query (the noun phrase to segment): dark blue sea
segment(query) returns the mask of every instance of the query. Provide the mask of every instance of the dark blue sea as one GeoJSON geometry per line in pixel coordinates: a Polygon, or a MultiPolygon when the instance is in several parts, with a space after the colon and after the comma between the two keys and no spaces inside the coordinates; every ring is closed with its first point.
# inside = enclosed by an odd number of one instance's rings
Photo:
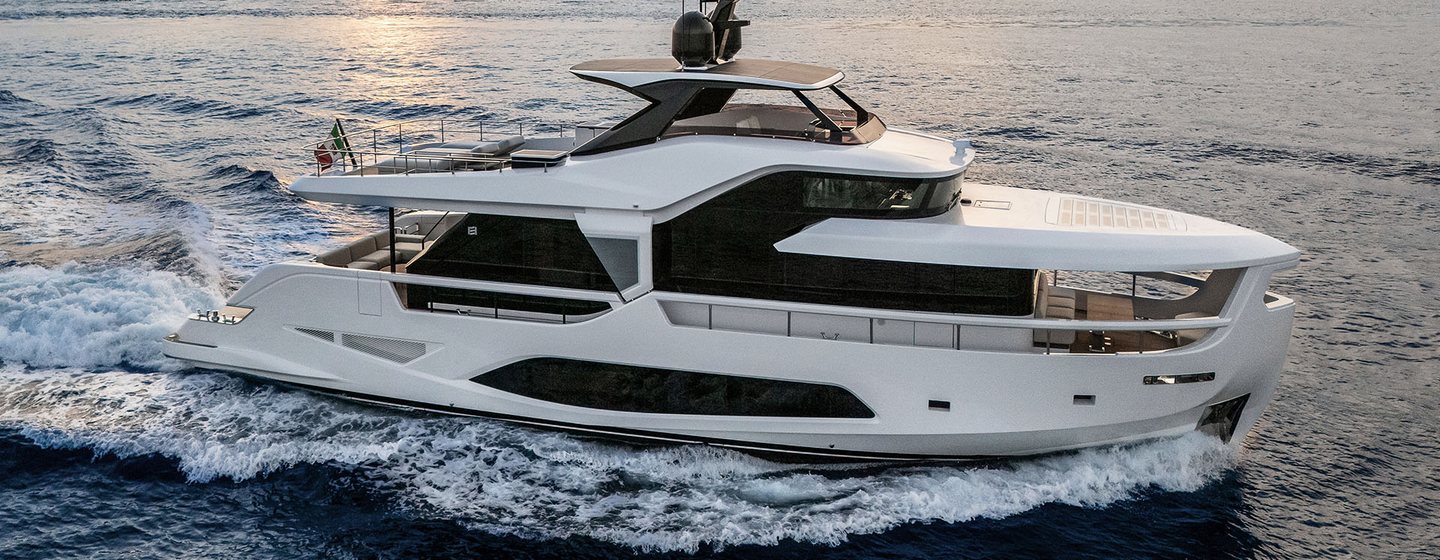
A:
{"type": "Polygon", "coordinates": [[[971,180],[1121,199],[1214,217],[1266,232],[1303,250],[1304,261],[1273,288],[1299,301],[1294,337],[1276,400],[1238,452],[1202,435],[1025,460],[968,465],[793,465],[702,447],[632,447],[496,423],[367,407],[182,366],[161,356],[158,341],[194,309],[215,306],[267,262],[306,258],[349,236],[384,227],[384,210],[306,202],[285,189],[308,166],[303,144],[323,137],[335,116],[355,124],[445,116],[549,131],[628,114],[640,105],[622,92],[572,78],[568,66],[597,57],[665,57],[678,2],[623,0],[409,2],[376,0],[33,2],[0,0],[0,558],[601,558],[714,556],[728,558],[1435,558],[1440,555],[1440,334],[1440,5],[1433,0],[1219,2],[1112,0],[744,2],[746,55],[843,67],[849,92],[893,125],[974,140],[979,152],[971,180]]]}

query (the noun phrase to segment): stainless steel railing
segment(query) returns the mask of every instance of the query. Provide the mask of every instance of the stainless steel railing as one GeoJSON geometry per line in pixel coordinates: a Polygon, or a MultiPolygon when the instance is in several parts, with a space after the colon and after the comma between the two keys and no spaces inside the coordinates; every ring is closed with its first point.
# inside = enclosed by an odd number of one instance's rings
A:
{"type": "Polygon", "coordinates": [[[315,175],[355,174],[359,175],[382,174],[447,173],[487,170],[502,171],[510,166],[509,155],[497,155],[427,152],[415,148],[435,144],[465,141],[485,142],[487,137],[525,135],[524,124],[491,124],[475,121],[460,121],[442,118],[409,120],[376,126],[303,145],[306,156],[313,161],[315,175]]]}

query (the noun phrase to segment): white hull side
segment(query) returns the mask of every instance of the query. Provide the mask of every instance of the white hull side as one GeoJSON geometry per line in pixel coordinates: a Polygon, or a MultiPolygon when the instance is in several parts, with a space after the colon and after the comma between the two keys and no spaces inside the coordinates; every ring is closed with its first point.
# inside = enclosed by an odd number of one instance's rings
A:
{"type": "Polygon", "coordinates": [[[1249,394],[1233,440],[1238,443],[1267,406],[1284,363],[1294,304],[1264,305],[1263,294],[1269,271],[1251,270],[1223,314],[1234,322],[1199,343],[1168,352],[1118,355],[1053,354],[894,346],[671,326],[659,304],[665,293],[650,293],[590,321],[563,325],[406,310],[380,273],[360,273],[307,264],[282,264],[264,270],[229,303],[256,308],[241,324],[229,325],[189,321],[165,347],[166,355],[200,364],[353,396],[370,396],[389,402],[516,419],[569,429],[590,428],[605,434],[645,434],[756,449],[820,453],[854,457],[923,457],[950,458],[1030,455],[1183,433],[1195,429],[1208,405],[1249,394]],[[537,357],[557,357],[658,368],[829,384],[845,387],[876,413],[873,419],[772,418],[635,413],[589,409],[535,400],[486,387],[470,379],[504,365],[537,357]],[[399,364],[297,332],[298,327],[425,342],[430,351],[410,363],[399,364]],[[1215,381],[1172,385],[1142,385],[1142,376],[1215,372],[1215,381]],[[931,399],[950,401],[950,411],[930,410],[931,399]],[[1074,395],[1095,395],[1094,405],[1075,405],[1074,395]]]}

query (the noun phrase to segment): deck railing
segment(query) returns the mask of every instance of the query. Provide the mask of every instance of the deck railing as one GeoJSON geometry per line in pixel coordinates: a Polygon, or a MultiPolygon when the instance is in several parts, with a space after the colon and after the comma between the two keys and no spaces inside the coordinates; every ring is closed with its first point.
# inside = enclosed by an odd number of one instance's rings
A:
{"type": "MultiPolygon", "coordinates": [[[[1138,336],[1148,333],[1186,331],[1206,333],[1231,326],[1232,318],[1216,316],[1176,319],[1086,320],[1039,318],[1028,316],[1011,317],[895,311],[882,309],[843,309],[825,305],[783,301],[745,302],[729,298],[698,294],[666,293],[660,298],[667,316],[673,324],[698,328],[882,344],[1051,354],[1051,346],[1047,339],[1041,348],[1032,343],[1034,333],[1060,331],[1109,334],[1128,333],[1138,336]],[[899,343],[882,339],[881,328],[888,321],[911,325],[914,329],[914,343],[899,343]],[[921,343],[921,327],[926,327],[936,342],[921,343]],[[721,324],[716,311],[724,309],[733,319],[721,324]],[[808,325],[803,333],[797,318],[804,318],[808,325]],[[972,342],[966,332],[979,337],[972,342]]],[[[1142,346],[1136,350],[1121,350],[1120,354],[1150,354],[1174,349],[1146,349],[1142,346]]],[[[1116,350],[1088,350],[1088,352],[1113,355],[1116,350]]]]}
{"type": "Polygon", "coordinates": [[[384,174],[447,173],[481,170],[502,170],[509,167],[510,159],[507,154],[494,156],[456,153],[414,152],[416,146],[452,142],[484,142],[493,139],[525,134],[525,125],[521,123],[488,123],[481,121],[442,119],[409,120],[376,126],[307,144],[303,148],[305,156],[313,163],[315,175],[336,174],[384,174]]]}

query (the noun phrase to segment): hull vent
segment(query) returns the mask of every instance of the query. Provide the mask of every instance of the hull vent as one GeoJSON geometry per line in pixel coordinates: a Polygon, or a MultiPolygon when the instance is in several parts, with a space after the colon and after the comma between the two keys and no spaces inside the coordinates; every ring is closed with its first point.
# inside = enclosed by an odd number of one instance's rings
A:
{"type": "Polygon", "coordinates": [[[426,346],[423,342],[341,333],[341,344],[345,347],[397,363],[405,363],[416,359],[425,354],[426,346]]]}
{"type": "Polygon", "coordinates": [[[334,332],[330,331],[310,328],[296,327],[296,331],[331,343],[335,342],[334,332]]]}

